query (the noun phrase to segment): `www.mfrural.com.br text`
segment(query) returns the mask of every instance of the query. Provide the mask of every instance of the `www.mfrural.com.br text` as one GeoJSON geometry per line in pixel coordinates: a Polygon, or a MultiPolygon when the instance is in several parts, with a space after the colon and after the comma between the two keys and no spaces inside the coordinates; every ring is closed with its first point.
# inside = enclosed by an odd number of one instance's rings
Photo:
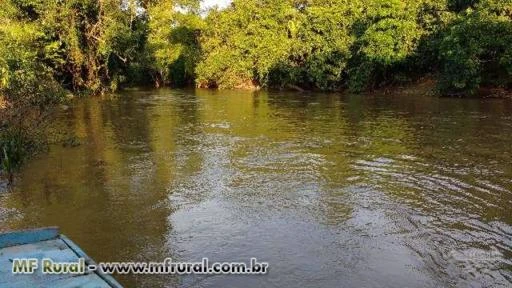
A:
{"type": "Polygon", "coordinates": [[[171,258],[167,258],[160,262],[112,262],[88,263],[83,257],[74,262],[57,262],[49,258],[38,259],[34,258],[21,258],[19,259],[12,259],[12,274],[32,274],[36,273],[51,274],[75,274],[80,275],[95,272],[112,275],[113,274],[168,274],[185,275],[198,274],[227,275],[231,274],[238,275],[262,275],[268,273],[269,264],[266,262],[260,262],[255,258],[251,258],[249,263],[241,262],[216,262],[210,263],[209,258],[204,258],[199,262],[173,262],[171,258]]]}

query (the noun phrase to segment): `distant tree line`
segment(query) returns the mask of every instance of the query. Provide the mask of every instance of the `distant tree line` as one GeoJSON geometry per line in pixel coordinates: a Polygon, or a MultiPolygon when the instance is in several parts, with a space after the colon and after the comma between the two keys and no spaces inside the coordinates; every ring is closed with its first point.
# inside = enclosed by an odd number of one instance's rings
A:
{"type": "Polygon", "coordinates": [[[428,74],[437,78],[439,91],[443,94],[475,94],[482,85],[510,89],[512,80],[512,0],[239,0],[235,0],[228,9],[210,12],[200,36],[201,57],[196,70],[196,81],[199,86],[229,88],[253,84],[268,87],[296,86],[308,89],[335,90],[348,88],[353,91],[361,91],[386,85],[410,81],[428,74]]]}
{"type": "Polygon", "coordinates": [[[191,85],[225,89],[241,87],[298,88],[304,89],[361,91],[391,84],[407,82],[429,74],[435,77],[441,94],[474,94],[482,86],[510,88],[512,79],[512,0],[236,0],[226,9],[214,9],[202,15],[197,0],[4,0],[0,13],[0,93],[11,102],[22,99],[43,106],[62,97],[65,90],[80,93],[98,93],[132,85],[178,86],[191,85]]]}

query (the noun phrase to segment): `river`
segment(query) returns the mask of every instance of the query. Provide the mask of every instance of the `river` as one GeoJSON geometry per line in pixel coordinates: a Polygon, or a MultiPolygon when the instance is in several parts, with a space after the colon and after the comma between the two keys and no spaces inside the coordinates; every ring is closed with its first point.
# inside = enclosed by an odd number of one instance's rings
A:
{"type": "Polygon", "coordinates": [[[128,287],[512,287],[512,101],[504,99],[448,99],[407,93],[358,95],[341,94],[188,90],[141,90],[126,91],[106,97],[81,99],[59,112],[54,124],[56,132],[79,140],[80,145],[55,145],[25,165],[11,191],[0,193],[0,229],[17,229],[56,225],[97,261],[161,261],[168,256],[178,261],[200,261],[204,256],[213,261],[248,261],[252,257],[270,264],[270,272],[264,276],[158,276],[128,275],[117,278],[128,287]]]}

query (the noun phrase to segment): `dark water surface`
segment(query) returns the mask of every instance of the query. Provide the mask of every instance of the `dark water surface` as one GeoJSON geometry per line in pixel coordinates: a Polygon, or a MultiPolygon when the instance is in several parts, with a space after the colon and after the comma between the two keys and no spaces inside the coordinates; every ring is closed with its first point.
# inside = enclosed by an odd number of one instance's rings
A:
{"type": "Polygon", "coordinates": [[[87,99],[78,101],[61,114],[57,123],[68,134],[83,142],[79,147],[53,146],[50,151],[27,164],[12,191],[0,194],[0,229],[11,229],[56,225],[97,261],[161,261],[167,257],[182,261],[200,261],[203,256],[212,261],[248,261],[251,256],[270,263],[270,273],[265,276],[211,276],[207,277],[133,276],[118,277],[128,287],[512,287],[512,102],[508,100],[444,99],[414,95],[370,95],[362,96],[316,94],[224,92],[197,90],[158,90],[154,91],[129,91],[108,99],[87,99]]]}

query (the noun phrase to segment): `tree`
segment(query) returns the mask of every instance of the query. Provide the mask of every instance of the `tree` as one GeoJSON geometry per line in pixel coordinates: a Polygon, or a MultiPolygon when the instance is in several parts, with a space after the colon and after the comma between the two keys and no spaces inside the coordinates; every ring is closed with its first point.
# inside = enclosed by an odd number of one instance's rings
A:
{"type": "Polygon", "coordinates": [[[476,7],[459,16],[444,36],[440,49],[442,66],[440,76],[439,87],[442,94],[475,94],[482,84],[494,87],[509,88],[512,82],[512,1],[506,0],[490,0],[479,3],[476,7]]]}
{"type": "Polygon", "coordinates": [[[198,35],[203,23],[198,13],[199,1],[181,1],[181,2],[165,0],[151,2],[147,7],[148,23],[148,29],[147,48],[152,60],[153,76],[155,86],[173,84],[181,86],[191,81],[194,77],[195,66],[200,50],[197,39],[198,35]]]}

